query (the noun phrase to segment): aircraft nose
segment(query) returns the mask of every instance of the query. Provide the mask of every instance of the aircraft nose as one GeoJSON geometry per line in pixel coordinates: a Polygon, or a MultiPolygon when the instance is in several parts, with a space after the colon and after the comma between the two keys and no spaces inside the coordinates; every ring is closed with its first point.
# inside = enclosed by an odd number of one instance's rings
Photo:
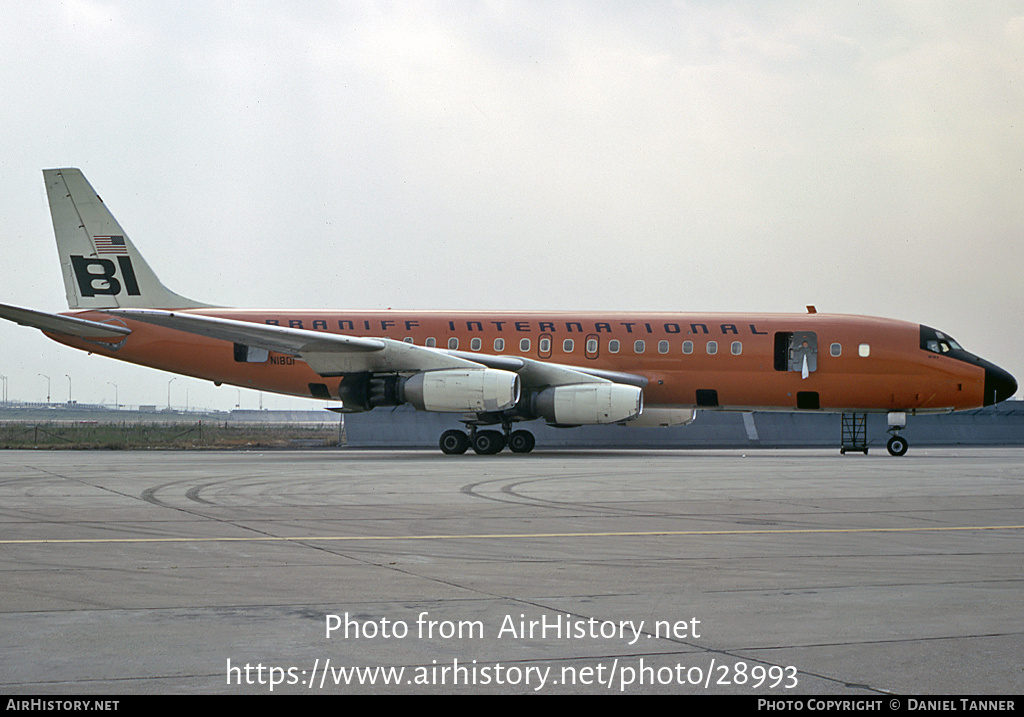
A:
{"type": "Polygon", "coordinates": [[[1016,393],[1018,385],[1013,376],[1006,371],[992,364],[985,362],[985,387],[984,406],[992,405],[1007,399],[1016,393]]]}

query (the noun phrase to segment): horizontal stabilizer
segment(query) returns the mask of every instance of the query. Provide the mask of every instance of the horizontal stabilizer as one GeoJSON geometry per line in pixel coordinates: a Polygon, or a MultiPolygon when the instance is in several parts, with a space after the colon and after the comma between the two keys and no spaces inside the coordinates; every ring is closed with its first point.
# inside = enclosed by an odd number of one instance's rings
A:
{"type": "Polygon", "coordinates": [[[112,339],[121,339],[130,334],[131,330],[123,326],[87,320],[78,318],[47,313],[8,305],[0,304],[0,317],[22,325],[37,328],[43,331],[92,340],[108,341],[112,339]]]}

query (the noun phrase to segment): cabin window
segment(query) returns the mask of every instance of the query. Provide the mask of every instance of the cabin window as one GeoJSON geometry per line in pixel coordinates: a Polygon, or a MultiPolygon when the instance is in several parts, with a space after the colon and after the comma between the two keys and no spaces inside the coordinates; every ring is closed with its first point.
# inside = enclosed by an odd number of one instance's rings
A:
{"type": "Polygon", "coordinates": [[[459,345],[459,341],[457,337],[451,337],[448,341],[448,348],[451,350],[457,350],[459,345]]]}
{"type": "Polygon", "coordinates": [[[406,337],[403,339],[404,343],[411,344],[415,343],[413,337],[406,337]]]}
{"type": "Polygon", "coordinates": [[[693,353],[693,346],[694,346],[692,341],[684,341],[682,346],[682,350],[684,354],[688,355],[693,353]]]}
{"type": "Polygon", "coordinates": [[[520,342],[520,351],[525,353],[530,351],[530,339],[526,338],[522,338],[520,342]]]}
{"type": "Polygon", "coordinates": [[[645,352],[645,342],[642,340],[637,340],[634,344],[634,352],[637,354],[641,354],[645,352]]]}
{"type": "Polygon", "coordinates": [[[550,334],[544,333],[539,336],[538,341],[538,356],[542,359],[547,359],[551,357],[553,342],[552,338],[550,334]]]}
{"type": "Polygon", "coordinates": [[[866,343],[859,344],[858,353],[860,357],[868,357],[870,354],[870,345],[866,343]]]}
{"type": "Polygon", "coordinates": [[[482,342],[479,337],[475,337],[471,339],[471,343],[470,348],[474,351],[479,351],[482,346],[482,342]]]}
{"type": "Polygon", "coordinates": [[[574,349],[574,341],[571,339],[565,339],[563,343],[563,349],[565,353],[571,353],[574,349]]]}
{"type": "Polygon", "coordinates": [[[717,354],[718,349],[718,345],[716,341],[708,341],[706,348],[708,355],[713,355],[717,354]]]}
{"type": "Polygon", "coordinates": [[[840,343],[832,343],[830,346],[830,355],[834,357],[839,357],[842,353],[842,347],[840,343]]]}
{"type": "Polygon", "coordinates": [[[609,341],[608,347],[609,353],[615,354],[619,352],[620,348],[620,342],[614,339],[609,341]]]}
{"type": "Polygon", "coordinates": [[[669,349],[669,343],[666,339],[658,342],[658,351],[660,354],[664,354],[668,353],[669,349]]]}
{"type": "Polygon", "coordinates": [[[494,349],[496,352],[500,352],[504,350],[504,338],[498,338],[494,340],[494,349]]]}
{"type": "Polygon", "coordinates": [[[738,356],[742,354],[742,342],[736,341],[731,343],[731,351],[732,355],[738,356]]]}
{"type": "Polygon", "coordinates": [[[587,353],[591,354],[595,354],[598,350],[598,340],[595,338],[589,338],[586,342],[585,348],[587,353]]]}
{"type": "Polygon", "coordinates": [[[436,339],[433,337],[428,337],[425,342],[425,346],[431,348],[437,347],[436,346],[436,339]]]}

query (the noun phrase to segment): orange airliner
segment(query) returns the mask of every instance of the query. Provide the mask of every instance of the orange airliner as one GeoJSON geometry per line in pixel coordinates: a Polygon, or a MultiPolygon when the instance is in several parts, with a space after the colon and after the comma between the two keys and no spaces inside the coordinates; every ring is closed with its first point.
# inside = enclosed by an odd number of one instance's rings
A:
{"type": "MultiPolygon", "coordinates": [[[[0,304],[0,317],[39,329],[58,342],[93,353],[217,383],[340,402],[339,412],[355,412],[408,403],[420,410],[459,414],[468,431],[447,430],[438,441],[444,453],[528,452],[534,448],[534,435],[517,424],[542,419],[552,425],[613,424],[659,426],[687,424],[702,410],[835,412],[855,422],[870,412],[889,413],[889,453],[903,456],[908,444],[900,435],[907,414],[948,412],[991,405],[1014,395],[1018,385],[1009,373],[968,352],[946,334],[926,326],[888,319],[816,313],[811,306],[806,314],[574,313],[271,310],[227,308],[198,303],[165,288],[79,170],[43,170],[70,311],[57,315],[0,304]]],[[[867,450],[866,439],[843,440],[843,449],[867,450]]]]}

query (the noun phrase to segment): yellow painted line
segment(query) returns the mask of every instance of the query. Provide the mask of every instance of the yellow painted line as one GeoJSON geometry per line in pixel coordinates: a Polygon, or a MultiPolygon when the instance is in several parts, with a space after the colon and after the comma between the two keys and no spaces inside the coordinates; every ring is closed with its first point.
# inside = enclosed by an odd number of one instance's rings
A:
{"type": "Polygon", "coordinates": [[[802,529],[722,530],[656,531],[549,533],[473,534],[339,536],[267,536],[202,538],[198,537],[138,538],[46,539],[0,540],[0,545],[55,544],[94,544],[193,543],[216,542],[360,542],[383,541],[463,540],[630,537],[733,536],[799,534],[912,533],[970,531],[1013,531],[1024,530],[1024,525],[1002,525],[998,526],[957,526],[935,527],[802,529]]]}

